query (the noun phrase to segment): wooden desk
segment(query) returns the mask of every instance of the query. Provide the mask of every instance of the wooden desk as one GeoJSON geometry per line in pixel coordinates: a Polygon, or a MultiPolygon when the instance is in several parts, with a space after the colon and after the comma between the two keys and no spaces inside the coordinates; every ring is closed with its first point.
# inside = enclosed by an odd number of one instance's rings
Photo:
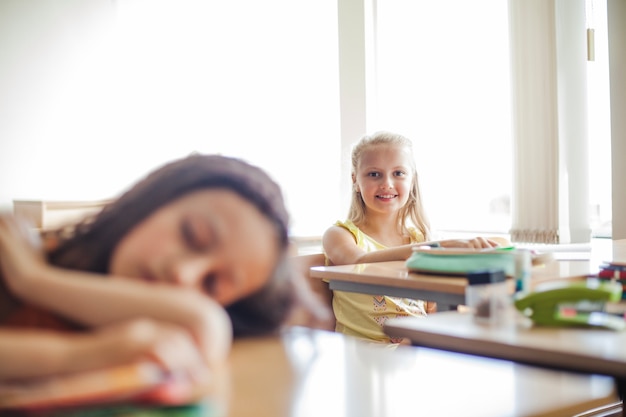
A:
{"type": "Polygon", "coordinates": [[[463,304],[465,300],[465,288],[468,281],[463,277],[445,277],[432,275],[412,273],[407,270],[404,261],[391,261],[365,264],[312,267],[310,273],[310,277],[328,280],[330,290],[335,290],[364,293],[376,295],[380,294],[433,301],[437,302],[440,310],[444,309],[448,306],[463,304]]]}
{"type": "MultiPolygon", "coordinates": [[[[437,302],[439,312],[451,307],[465,303],[465,288],[467,284],[466,278],[457,276],[442,276],[413,273],[408,271],[404,261],[391,261],[365,264],[330,266],[319,266],[311,268],[310,277],[328,280],[330,290],[337,290],[377,295],[382,294],[394,296],[428,300],[437,302]]],[[[589,274],[598,272],[600,263],[612,260],[621,260],[626,261],[626,240],[597,240],[593,243],[589,256],[582,260],[556,260],[543,265],[533,267],[531,286],[547,280],[582,278],[589,274]]]]}
{"type": "Polygon", "coordinates": [[[424,348],[372,344],[331,332],[294,327],[279,336],[235,341],[229,360],[221,367],[215,369],[215,385],[208,390],[204,402],[187,406],[162,408],[134,406],[107,406],[88,410],[64,411],[59,413],[25,414],[31,417],[71,417],[88,416],[131,417],[320,417],[393,417],[406,415],[479,417],[570,416],[617,401],[612,379],[608,377],[583,375],[549,370],[503,361],[424,348]]]}
{"type": "Polygon", "coordinates": [[[540,366],[583,373],[608,375],[615,378],[620,392],[623,397],[626,378],[626,331],[618,331],[596,329],[544,327],[515,323],[499,326],[482,325],[474,322],[472,315],[455,312],[443,312],[424,319],[414,318],[391,319],[384,324],[385,333],[395,337],[406,337],[415,345],[508,360],[540,366]]]}
{"type": "Polygon", "coordinates": [[[231,358],[231,389],[228,413],[229,417],[307,417],[311,416],[380,417],[404,415],[489,417],[522,416],[571,416],[582,411],[617,401],[611,377],[587,376],[547,370],[503,361],[428,349],[416,349],[410,346],[400,346],[394,349],[386,345],[376,345],[349,338],[336,333],[299,328],[293,328],[279,338],[271,338],[236,341],[231,358]]]}

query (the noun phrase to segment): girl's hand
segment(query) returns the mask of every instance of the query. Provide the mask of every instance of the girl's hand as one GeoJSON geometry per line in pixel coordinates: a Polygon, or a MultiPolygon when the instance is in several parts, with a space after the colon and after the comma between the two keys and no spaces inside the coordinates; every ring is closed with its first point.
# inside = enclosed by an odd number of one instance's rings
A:
{"type": "Polygon", "coordinates": [[[7,213],[0,213],[0,276],[2,276],[11,291],[16,294],[25,289],[22,288],[28,284],[29,278],[37,277],[40,271],[46,266],[46,262],[40,236],[34,227],[24,219],[12,215],[7,213]]]}
{"type": "MultiPolygon", "coordinates": [[[[207,382],[209,375],[207,363],[195,339],[188,330],[180,326],[149,319],[135,319],[116,324],[104,326],[95,330],[91,337],[87,337],[78,343],[75,348],[79,357],[81,349],[87,354],[85,366],[108,366],[144,360],[149,360],[155,362],[166,372],[180,376],[194,383],[202,384],[207,382]],[[90,363],[89,357],[95,363],[90,363]]],[[[219,339],[219,335],[215,334],[215,340],[219,339]]]]}
{"type": "MultiPolygon", "coordinates": [[[[182,372],[191,375],[196,367],[203,368],[200,364],[207,366],[223,362],[229,354],[232,341],[232,328],[229,316],[222,306],[198,292],[192,290],[182,291],[176,287],[168,288],[164,286],[153,292],[153,304],[158,310],[167,306],[178,310],[179,317],[173,317],[173,312],[166,307],[161,318],[154,314],[133,314],[134,318],[119,319],[108,324],[101,324],[93,328],[92,338],[85,339],[89,342],[83,346],[94,353],[93,358],[101,357],[108,361],[121,361],[135,359],[139,357],[146,357],[162,366],[166,370],[173,372],[182,372]],[[168,293],[175,297],[176,303],[168,303],[173,297],[161,297],[168,293]]],[[[151,288],[147,286],[144,290],[149,293],[151,288]]]]}
{"type": "Polygon", "coordinates": [[[446,248],[461,248],[480,249],[484,249],[497,247],[500,245],[496,241],[482,237],[477,237],[470,239],[455,239],[445,240],[439,241],[440,246],[446,248]]]}

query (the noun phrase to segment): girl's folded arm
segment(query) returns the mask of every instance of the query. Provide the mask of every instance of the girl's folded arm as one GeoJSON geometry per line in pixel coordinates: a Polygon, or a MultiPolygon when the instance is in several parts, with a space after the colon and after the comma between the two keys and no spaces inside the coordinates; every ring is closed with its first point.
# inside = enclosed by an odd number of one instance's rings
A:
{"type": "Polygon", "coordinates": [[[232,338],[232,333],[229,319],[224,309],[217,303],[204,294],[192,288],[183,288],[167,284],[147,283],[114,278],[86,272],[63,269],[43,263],[37,268],[33,268],[12,286],[12,290],[20,299],[90,327],[97,327],[141,317],[154,319],[179,325],[189,330],[201,347],[207,360],[222,359],[229,350],[232,338]]]}
{"type": "Polygon", "coordinates": [[[0,366],[0,380],[8,380],[30,378],[45,377],[122,364],[138,358],[140,351],[136,343],[125,341],[127,334],[120,334],[115,337],[109,334],[60,332],[53,330],[0,328],[0,355],[2,366],[0,366]]]}
{"type": "MultiPolygon", "coordinates": [[[[37,376],[47,376],[57,374],[61,370],[65,368],[65,364],[70,356],[70,344],[68,339],[55,331],[0,329],[0,380],[26,378],[37,376]]],[[[81,358],[77,356],[76,361],[80,362],[81,358]]]]}
{"type": "Polygon", "coordinates": [[[207,365],[190,333],[182,327],[147,319],[135,319],[99,328],[89,332],[78,333],[36,329],[0,328],[0,381],[45,377],[146,361],[156,362],[165,370],[176,372],[196,373],[207,365]]]}

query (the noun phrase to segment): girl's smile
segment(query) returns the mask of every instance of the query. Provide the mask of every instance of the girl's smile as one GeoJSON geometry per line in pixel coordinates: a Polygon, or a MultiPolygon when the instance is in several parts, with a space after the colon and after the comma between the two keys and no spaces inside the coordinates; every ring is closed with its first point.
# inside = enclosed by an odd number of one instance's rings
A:
{"type": "Polygon", "coordinates": [[[393,194],[389,195],[378,195],[377,198],[383,200],[389,200],[393,199],[397,197],[397,194],[393,194]]]}

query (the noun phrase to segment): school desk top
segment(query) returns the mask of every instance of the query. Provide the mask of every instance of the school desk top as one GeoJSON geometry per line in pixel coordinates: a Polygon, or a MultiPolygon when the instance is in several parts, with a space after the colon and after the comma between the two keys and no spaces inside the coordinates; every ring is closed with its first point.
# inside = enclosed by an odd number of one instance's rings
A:
{"type": "Polygon", "coordinates": [[[395,337],[406,337],[415,345],[514,361],[522,363],[570,371],[614,376],[619,390],[624,393],[626,377],[626,330],[618,331],[605,329],[573,328],[534,326],[529,322],[512,320],[510,323],[502,325],[489,325],[475,322],[472,313],[450,312],[433,314],[423,319],[412,317],[388,320],[384,326],[385,333],[395,337]]]}

